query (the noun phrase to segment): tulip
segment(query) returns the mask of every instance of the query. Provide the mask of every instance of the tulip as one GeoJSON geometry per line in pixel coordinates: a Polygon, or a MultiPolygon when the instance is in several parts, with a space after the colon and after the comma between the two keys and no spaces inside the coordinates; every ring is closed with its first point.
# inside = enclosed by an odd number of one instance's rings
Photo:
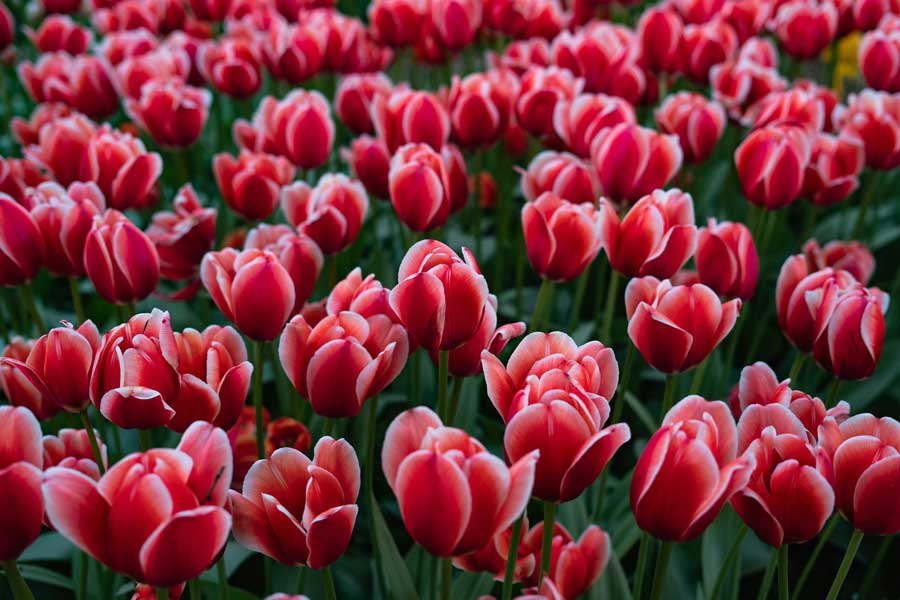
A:
{"type": "Polygon", "coordinates": [[[106,301],[115,304],[132,304],[144,299],[154,291],[159,280],[160,270],[159,258],[155,247],[149,238],[117,210],[109,209],[101,216],[95,216],[92,228],[85,239],[84,254],[84,268],[98,294],[106,301]]]}
{"type": "MultiPolygon", "coordinates": [[[[155,587],[140,583],[135,585],[135,590],[130,600],[158,600],[157,589],[153,588],[155,587]]],[[[186,585],[183,583],[176,586],[172,586],[166,590],[164,598],[167,600],[180,600],[185,589],[186,585]]]]}
{"type": "Polygon", "coordinates": [[[566,100],[558,102],[554,113],[554,128],[556,133],[570,151],[583,158],[589,158],[592,141],[601,130],[623,123],[637,123],[633,107],[625,99],[599,94],[580,94],[570,101],[566,100]]]}
{"type": "Polygon", "coordinates": [[[374,34],[379,41],[393,47],[400,47],[413,45],[416,41],[427,13],[426,3],[421,0],[377,0],[368,7],[368,16],[374,34]]]}
{"type": "Polygon", "coordinates": [[[891,170],[900,164],[900,95],[868,90],[864,90],[858,94],[851,94],[846,108],[835,109],[835,122],[842,132],[855,137],[862,141],[865,149],[866,165],[875,170],[891,170]]]}
{"type": "Polygon", "coordinates": [[[830,267],[848,272],[863,285],[867,285],[875,270],[875,259],[868,247],[862,242],[834,240],[821,247],[815,239],[809,239],[802,247],[803,254],[810,272],[830,267]]]}
{"type": "Polygon", "coordinates": [[[204,78],[218,90],[227,95],[240,99],[251,98],[259,89],[262,81],[260,59],[256,45],[235,37],[207,43],[200,47],[197,58],[199,68],[204,78]]]}
{"type": "MultiPolygon", "coordinates": [[[[26,147],[38,143],[40,130],[45,124],[54,122],[59,119],[71,116],[74,112],[72,108],[62,103],[45,102],[36,106],[28,119],[21,117],[14,117],[9,124],[13,135],[20,145],[26,147]]],[[[8,164],[14,164],[8,160],[4,160],[8,164]]]]}
{"type": "Polygon", "coordinates": [[[645,359],[653,368],[664,373],[671,374],[685,371],[701,363],[727,335],[733,327],[741,307],[741,300],[736,298],[722,303],[713,290],[701,284],[674,286],[667,280],[660,281],[651,275],[631,280],[626,288],[625,299],[629,337],[645,359]]]}
{"type": "Polygon", "coordinates": [[[362,278],[361,270],[358,266],[348,274],[346,278],[336,284],[326,300],[325,310],[327,315],[336,315],[344,311],[354,312],[367,319],[375,315],[385,315],[395,323],[400,323],[400,319],[394,312],[390,304],[390,290],[386,288],[372,275],[362,278]]]}
{"type": "Polygon", "coordinates": [[[752,128],[757,129],[769,126],[786,125],[793,125],[802,127],[812,134],[818,133],[824,129],[827,110],[825,99],[818,96],[811,91],[799,88],[789,90],[770,93],[750,107],[745,116],[748,120],[752,118],[752,128]]]}
{"type": "Polygon", "coordinates": [[[631,482],[630,500],[636,521],[642,530],[664,541],[684,542],[702,533],[714,520],[726,502],[749,482],[755,467],[755,456],[746,454],[736,458],[736,428],[727,406],[720,401],[707,401],[698,396],[687,396],[666,414],[661,427],[651,438],[638,460],[631,482]]]}
{"type": "Polygon", "coordinates": [[[85,54],[93,39],[93,32],[89,29],[80,26],[68,16],[51,15],[44,19],[37,31],[25,28],[26,35],[41,53],[51,53],[63,51],[71,55],[85,54]]]}
{"type": "Polygon", "coordinates": [[[246,219],[251,221],[268,219],[277,206],[284,186],[288,185],[295,177],[295,168],[288,160],[280,156],[241,150],[237,160],[227,153],[216,154],[213,160],[213,170],[222,197],[230,208],[246,219]]]}
{"type": "Polygon", "coordinates": [[[400,148],[391,160],[388,178],[391,201],[400,221],[413,231],[422,232],[442,226],[448,218],[451,206],[450,185],[449,175],[444,158],[425,144],[409,144],[400,148]]]}
{"type": "MultiPolygon", "coordinates": [[[[721,15],[724,21],[731,25],[738,37],[739,42],[746,47],[748,41],[762,39],[754,37],[762,33],[770,18],[773,5],[757,2],[753,0],[733,0],[722,5],[721,15]]],[[[774,56],[774,48],[767,39],[766,44],[772,47],[774,56]]]]}
{"type": "Polygon", "coordinates": [[[202,258],[212,247],[215,241],[217,208],[203,208],[192,186],[188,183],[179,189],[173,201],[173,211],[159,211],[154,214],[150,225],[145,232],[147,236],[153,243],[159,256],[160,272],[163,277],[173,280],[193,279],[197,276],[202,258]]]}
{"type": "Polygon", "coordinates": [[[244,244],[244,249],[255,249],[268,251],[274,253],[288,273],[293,283],[295,301],[291,315],[300,312],[312,294],[324,262],[324,257],[317,243],[306,235],[296,232],[286,225],[266,225],[262,224],[250,231],[244,244]]]}
{"type": "Polygon", "coordinates": [[[374,315],[367,318],[355,313],[347,311],[327,316],[313,328],[299,314],[290,321],[280,339],[278,351],[282,366],[290,381],[302,396],[308,400],[315,412],[327,417],[351,417],[357,415],[365,401],[379,393],[397,377],[405,364],[409,349],[409,344],[404,327],[395,323],[386,315],[374,315]]]}
{"type": "MultiPolygon", "coordinates": [[[[440,152],[446,168],[451,212],[458,212],[464,208],[473,192],[469,188],[469,178],[466,171],[466,160],[459,148],[451,142],[443,146],[440,152]]],[[[477,245],[480,240],[476,240],[477,245]]]]}
{"type": "Polygon", "coordinates": [[[507,128],[510,122],[519,88],[519,81],[509,69],[498,69],[480,73],[474,73],[462,79],[454,77],[448,95],[448,104],[453,136],[462,145],[468,147],[487,146],[497,141],[507,128]]]}
{"type": "Polygon", "coordinates": [[[553,136],[553,117],[556,106],[560,102],[574,99],[583,90],[584,82],[572,75],[571,71],[554,67],[529,69],[523,76],[516,105],[516,114],[518,123],[531,134],[537,136],[553,136]]]}
{"type": "Polygon", "coordinates": [[[225,492],[231,480],[231,454],[225,432],[206,423],[195,423],[185,433],[176,449],[155,449],[124,457],[97,482],[77,471],[58,467],[49,468],[44,475],[43,489],[48,519],[57,530],[79,548],[112,570],[123,573],[137,581],[158,587],[170,587],[196,577],[211,565],[224,547],[233,519],[224,508],[225,492]]]}
{"type": "Polygon", "coordinates": [[[389,151],[394,152],[404,144],[425,144],[438,152],[449,137],[451,127],[449,114],[444,106],[436,96],[428,92],[403,89],[396,89],[389,95],[373,97],[371,112],[376,134],[385,144],[389,151]]]}
{"type": "Polygon", "coordinates": [[[88,431],[84,429],[75,429],[63,428],[58,431],[57,435],[45,435],[42,439],[43,461],[43,468],[58,467],[73,469],[86,475],[97,482],[102,475],[101,468],[105,471],[107,467],[107,449],[94,431],[93,434],[97,440],[101,461],[99,467],[91,443],[88,431]]]}
{"type": "Polygon", "coordinates": [[[718,224],[715,219],[710,218],[707,227],[699,230],[695,260],[700,282],[709,287],[719,295],[730,298],[739,298],[744,301],[748,300],[753,296],[759,275],[759,261],[754,241],[748,228],[741,223],[723,222],[718,224]]]}
{"type": "Polygon", "coordinates": [[[437,0],[432,2],[430,9],[431,21],[436,31],[440,43],[449,50],[454,52],[462,50],[473,41],[482,24],[482,2],[474,0],[437,0]]]}
{"type": "Polygon", "coordinates": [[[657,189],[665,186],[680,169],[683,157],[677,136],[660,134],[652,130],[636,125],[624,123],[614,127],[602,130],[594,140],[591,153],[594,166],[597,171],[604,195],[618,202],[633,202],[657,189]]]}
{"type": "MultiPolygon", "coordinates": [[[[306,81],[317,75],[322,67],[325,42],[323,33],[307,25],[288,24],[283,21],[273,21],[266,34],[262,35],[262,57],[272,77],[296,85],[306,81]]],[[[291,18],[296,18],[296,13],[291,18]]]]}
{"type": "Polygon", "coordinates": [[[251,249],[238,252],[230,247],[220,251],[207,253],[201,264],[201,280],[218,308],[244,334],[256,341],[271,341],[279,335],[295,305],[294,285],[289,273],[273,252],[251,249]]]}
{"type": "Polygon", "coordinates": [[[729,24],[719,18],[700,24],[690,24],[685,26],[681,43],[680,63],[682,72],[691,80],[701,85],[707,84],[710,79],[710,70],[715,66],[733,59],[737,53],[739,44],[736,32],[729,24]]]}
{"type": "Polygon", "coordinates": [[[262,553],[286,565],[306,565],[313,569],[325,568],[338,559],[348,548],[358,510],[356,503],[360,485],[359,463],[354,449],[343,439],[336,440],[326,435],[317,442],[313,461],[294,448],[279,448],[267,459],[256,461],[244,480],[242,493],[231,490],[229,495],[234,521],[234,534],[238,542],[251,550],[262,553]]]}
{"type": "Polygon", "coordinates": [[[601,247],[600,228],[600,215],[596,212],[593,204],[573,204],[550,192],[544,192],[535,201],[526,203],[522,210],[522,223],[528,258],[532,267],[541,277],[555,281],[569,281],[581,275],[597,255],[601,247]]]}
{"type": "Polygon", "coordinates": [[[900,34],[900,21],[895,17],[888,17],[883,27],[867,33],[862,37],[858,51],[858,60],[859,68],[868,87],[877,90],[894,93],[900,91],[900,34]]]}
{"type": "MultiPolygon", "coordinates": [[[[504,580],[507,561],[512,540],[513,528],[518,527],[528,531],[528,524],[527,515],[523,514],[522,519],[509,529],[498,533],[480,549],[468,554],[453,558],[453,565],[462,570],[470,572],[487,572],[493,574],[496,581],[504,580]]],[[[527,577],[534,573],[536,563],[534,551],[523,543],[520,535],[516,554],[513,575],[509,585],[514,581],[521,582],[527,577]]],[[[560,531],[564,528],[556,523],[556,530],[560,531]]]]}
{"type": "Polygon", "coordinates": [[[362,184],[342,174],[328,174],[320,178],[315,189],[303,182],[297,182],[284,188],[281,195],[281,205],[289,223],[316,242],[324,254],[333,255],[346,248],[355,241],[368,209],[368,198],[362,184]]]}
{"type": "Polygon", "coordinates": [[[807,59],[815,57],[830,44],[836,33],[838,22],[838,15],[834,5],[828,2],[819,3],[812,0],[792,0],[780,5],[774,17],[771,27],[787,53],[793,57],[800,59],[807,59]]]}
{"type": "Polygon", "coordinates": [[[43,264],[45,252],[45,247],[41,230],[30,213],[7,194],[0,192],[0,243],[0,285],[11,287],[23,285],[35,277],[43,264]]]}
{"type": "Polygon", "coordinates": [[[390,305],[407,330],[411,343],[429,350],[451,350],[471,339],[481,325],[488,298],[487,284],[472,255],[467,249],[463,249],[464,261],[449,247],[439,241],[427,239],[416,243],[406,253],[398,271],[398,285],[390,292],[390,305]]]}
{"type": "Polygon", "coordinates": [[[334,103],[335,111],[342,122],[355,134],[374,134],[375,128],[371,114],[372,106],[376,97],[388,97],[392,91],[392,84],[389,78],[381,72],[370,74],[354,74],[344,77],[340,82],[335,93],[334,103]]]}
{"type": "Polygon", "coordinates": [[[192,59],[186,51],[179,49],[157,48],[149,52],[128,56],[115,66],[115,70],[118,88],[126,99],[137,100],[141,98],[144,85],[154,82],[157,86],[168,83],[174,85],[186,83],[191,71],[192,59]]]}
{"type": "Polygon", "coordinates": [[[614,395],[618,379],[618,367],[612,350],[595,341],[579,347],[564,333],[556,332],[548,334],[536,332],[527,336],[511,355],[506,367],[488,350],[481,354],[489,398],[507,425],[504,437],[504,447],[509,460],[517,460],[535,450],[541,450],[537,464],[533,496],[551,502],[566,501],[576,497],[594,481],[617,450],[631,438],[627,424],[616,424],[603,428],[609,414],[609,399],[614,395]]]}
{"type": "Polygon", "coordinates": [[[14,573],[18,573],[13,563],[37,538],[41,531],[44,512],[44,502],[41,492],[42,447],[40,425],[34,415],[26,408],[2,406],[0,411],[0,487],[6,499],[6,505],[0,516],[0,520],[4,533],[0,542],[0,559],[4,564],[8,580],[13,585],[14,573]]]}
{"type": "Polygon", "coordinates": [[[546,40],[539,38],[514,40],[505,46],[502,55],[493,58],[497,66],[510,69],[518,75],[522,75],[532,67],[545,67],[550,66],[552,59],[550,51],[550,46],[546,40]]]}
{"type": "Polygon", "coordinates": [[[774,67],[765,66],[747,58],[742,58],[736,61],[730,61],[713,66],[710,71],[710,80],[713,98],[722,104],[732,118],[738,120],[745,120],[744,112],[771,92],[783,90],[787,87],[787,82],[782,78],[774,67]]]}
{"type": "MultiPolygon", "coordinates": [[[[543,576],[552,580],[562,598],[577,598],[591,588],[606,568],[610,555],[610,536],[594,524],[589,526],[576,541],[562,525],[555,523],[551,548],[550,570],[543,576]]],[[[541,556],[541,542],[543,535],[543,522],[532,528],[524,537],[521,543],[532,551],[539,564],[541,556]]],[[[538,573],[534,571],[525,584],[538,585],[538,573]]]]}
{"type": "Polygon", "coordinates": [[[694,221],[693,201],[690,194],[674,189],[667,191],[657,190],[637,201],[621,221],[613,205],[608,200],[602,200],[600,206],[600,235],[602,243],[613,269],[626,277],[651,275],[661,278],[672,277],[693,254],[696,246],[697,230],[694,221]]]}
{"type": "Polygon", "coordinates": [[[703,162],[710,156],[725,129],[726,117],[723,107],[717,101],[708,101],[702,95],[690,92],[681,92],[668,97],[654,114],[660,132],[677,135],[686,162],[691,163],[703,162]]]}
{"type": "MultiPolygon", "coordinates": [[[[738,62],[748,61],[765,68],[776,68],[778,65],[778,52],[774,44],[770,39],[761,37],[751,37],[743,42],[739,50],[738,57],[738,62]]],[[[793,81],[794,87],[800,87],[804,80],[793,81]]]]}
{"type": "Polygon", "coordinates": [[[64,52],[44,53],[35,64],[25,61],[18,65],[19,79],[33,100],[38,103],[45,102],[63,102],[91,118],[104,118],[112,115],[118,107],[119,99],[112,82],[108,66],[97,57],[84,55],[72,56],[64,52]]]}
{"type": "Polygon", "coordinates": [[[521,179],[522,193],[527,201],[534,201],[543,193],[550,192],[570,202],[577,204],[594,204],[601,195],[600,183],[592,166],[572,154],[544,151],[537,154],[529,164],[521,179]]]}
{"type": "Polygon", "coordinates": [[[172,148],[184,148],[195,143],[203,131],[212,97],[208,90],[169,81],[150,81],[142,86],[139,100],[126,99],[126,109],[130,116],[161,146],[172,148]]]}
{"type": "Polygon", "coordinates": [[[344,153],[344,159],[350,166],[354,175],[364,186],[369,195],[379,199],[390,199],[388,175],[390,168],[391,156],[383,142],[364,134],[351,142],[349,151],[344,153]]]}
{"type": "MultiPolygon", "coordinates": [[[[393,52],[388,48],[381,45],[359,19],[348,17],[335,10],[323,8],[303,11],[291,10],[285,17],[292,20],[296,18],[299,24],[324,32],[325,44],[323,58],[323,69],[342,73],[354,73],[383,71],[393,57],[393,52]]],[[[283,13],[285,8],[282,3],[289,0],[275,0],[283,13]]]]}
{"type": "Polygon", "coordinates": [[[280,417],[269,422],[266,428],[265,451],[269,458],[278,448],[293,448],[305,453],[311,445],[311,434],[305,425],[289,417],[280,417]]]}
{"type": "Polygon", "coordinates": [[[673,72],[678,69],[679,49],[684,25],[682,19],[675,11],[665,7],[650,7],[642,13],[637,25],[637,33],[640,43],[642,57],[652,71],[660,73],[673,72]]]}
{"type": "Polygon", "coordinates": [[[809,199],[815,206],[829,206],[843,201],[859,187],[859,176],[865,164],[865,152],[862,143],[855,138],[848,135],[834,136],[820,132],[814,138],[809,161],[804,176],[803,184],[800,195],[809,199]]]}
{"type": "Polygon", "coordinates": [[[817,320],[818,332],[813,347],[813,355],[819,365],[838,379],[849,380],[863,379],[872,375],[879,361],[884,341],[885,331],[884,314],[887,310],[889,301],[888,295],[875,288],[852,287],[839,293],[831,306],[826,291],[822,300],[823,311],[817,320]]]}
{"type": "Polygon", "coordinates": [[[797,199],[802,188],[805,170],[809,162],[811,149],[809,138],[804,130],[799,127],[784,125],[777,125],[755,130],[745,139],[735,152],[735,163],[743,192],[748,201],[769,210],[776,210],[792,203],[797,199]]]}

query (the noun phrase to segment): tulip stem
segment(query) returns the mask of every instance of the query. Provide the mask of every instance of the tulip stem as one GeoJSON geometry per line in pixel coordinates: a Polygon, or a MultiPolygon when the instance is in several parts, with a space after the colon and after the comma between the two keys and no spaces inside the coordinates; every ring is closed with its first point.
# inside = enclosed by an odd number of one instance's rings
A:
{"type": "Polygon", "coordinates": [[[846,577],[851,567],[864,535],[862,531],[858,530],[854,530],[843,559],[829,591],[826,600],[836,600],[846,577]]]}
{"type": "Polygon", "coordinates": [[[27,283],[19,288],[21,292],[23,302],[27,308],[33,322],[37,329],[39,334],[42,334],[45,330],[45,324],[36,304],[33,293],[31,283],[27,283]]]}
{"type": "Polygon", "coordinates": [[[11,560],[3,563],[3,568],[8,580],[13,596],[14,600],[35,600],[35,598],[21,574],[15,561],[11,560]]]}
{"type": "Polygon", "coordinates": [[[568,326],[568,331],[574,331],[578,323],[590,273],[590,263],[578,278],[576,284],[570,311],[570,320],[568,326]]]}
{"type": "Polygon", "coordinates": [[[712,600],[716,600],[719,596],[724,583],[726,574],[732,564],[739,554],[741,545],[749,530],[746,524],[742,523],[736,535],[732,544],[723,561],[716,578],[714,584],[712,591],[709,597],[712,600]]]}
{"type": "Polygon", "coordinates": [[[632,585],[632,593],[631,595],[634,600],[641,600],[646,569],[649,557],[650,550],[650,546],[652,542],[652,537],[645,532],[641,539],[639,550],[637,563],[634,578],[632,585]]]}
{"type": "Polygon", "coordinates": [[[796,389],[797,379],[802,370],[803,367],[808,356],[809,355],[798,350],[789,373],[788,377],[796,389]]]}
{"type": "Polygon", "coordinates": [[[757,600],[767,600],[775,572],[778,559],[777,551],[773,549],[765,571],[761,585],[757,596],[757,600]]]}
{"type": "Polygon", "coordinates": [[[540,571],[538,581],[538,590],[540,590],[542,585],[543,579],[549,570],[551,559],[551,555],[553,535],[555,524],[555,517],[556,503],[549,501],[544,501],[543,505],[544,511],[544,519],[543,519],[541,560],[540,571]]]}
{"type": "Polygon", "coordinates": [[[326,566],[321,570],[323,586],[326,600],[337,600],[337,597],[334,582],[331,571],[330,566],[326,566]]]}
{"type": "Polygon", "coordinates": [[[265,458],[265,451],[264,444],[265,436],[263,414],[262,389],[262,384],[264,361],[264,342],[255,340],[254,345],[253,400],[255,413],[256,441],[257,455],[259,459],[265,458]]]}
{"type": "Polygon", "coordinates": [[[224,555],[217,561],[216,565],[218,584],[218,600],[228,600],[228,578],[226,570],[225,558],[224,555]]]}
{"type": "Polygon", "coordinates": [[[548,279],[542,279],[537,298],[531,322],[530,331],[539,331],[544,325],[545,315],[549,315],[554,288],[554,283],[548,279]]]}
{"type": "Polygon", "coordinates": [[[78,288],[78,279],[73,277],[69,278],[70,294],[72,298],[73,306],[76,317],[79,324],[83,323],[86,319],[81,293],[78,288]]]}
{"type": "Polygon", "coordinates": [[[190,580],[188,584],[190,592],[191,600],[202,600],[202,593],[200,587],[199,580],[196,578],[190,580]]]}
{"type": "Polygon", "coordinates": [[[77,596],[78,600],[87,600],[87,586],[88,576],[89,558],[87,554],[82,551],[79,557],[79,581],[78,594],[77,596]]]}
{"type": "Polygon", "coordinates": [[[867,182],[867,186],[862,198],[857,216],[850,239],[854,240],[858,240],[865,227],[868,208],[878,192],[881,185],[883,171],[877,170],[873,170],[867,182]]]}
{"type": "Polygon", "coordinates": [[[146,429],[138,429],[138,433],[141,450],[145,452],[149,450],[153,447],[153,444],[150,430],[146,429]]]}
{"type": "Polygon", "coordinates": [[[652,600],[659,600],[662,596],[668,564],[674,547],[674,542],[662,542],[657,558],[650,598],[652,600]]]}
{"type": "Polygon", "coordinates": [[[779,600],[789,600],[789,584],[788,561],[789,557],[788,552],[789,544],[782,544],[782,546],[778,548],[778,569],[779,591],[778,596],[779,600]]]}
{"type": "Polygon", "coordinates": [[[825,405],[827,409],[833,408],[836,404],[838,396],[839,391],[842,381],[836,377],[835,377],[829,389],[825,405]]]}
{"type": "Polygon", "coordinates": [[[328,291],[330,292],[335,287],[337,278],[337,254],[331,254],[326,256],[327,278],[328,291]]]}
{"type": "Polygon", "coordinates": [[[501,600],[511,600],[512,596],[515,567],[518,555],[518,549],[520,541],[523,518],[520,515],[513,524],[511,533],[510,542],[506,563],[501,600]]]}
{"type": "Polygon", "coordinates": [[[372,502],[374,499],[374,467],[376,460],[376,436],[378,395],[377,394],[368,400],[367,431],[366,438],[367,446],[366,461],[364,475],[364,488],[367,501],[372,502]]]}
{"type": "Polygon", "coordinates": [[[94,457],[101,475],[105,474],[105,466],[100,448],[96,437],[96,433],[90,422],[90,419],[86,408],[79,413],[83,425],[89,440],[94,457]]]}
{"type": "Polygon", "coordinates": [[[156,590],[156,596],[157,600],[169,600],[169,593],[167,588],[163,587],[158,587],[156,590]]]}
{"type": "Polygon", "coordinates": [[[452,425],[456,416],[459,404],[462,389],[463,377],[457,377],[459,376],[453,378],[453,384],[450,398],[448,419],[445,425],[452,425]]]}
{"type": "Polygon", "coordinates": [[[704,378],[710,362],[710,357],[708,357],[700,363],[694,370],[694,374],[689,392],[690,395],[698,394],[700,392],[704,378]]]}
{"type": "Polygon", "coordinates": [[[607,344],[610,342],[611,328],[617,302],[618,289],[622,278],[616,270],[612,268],[610,270],[610,276],[604,308],[602,326],[600,336],[600,340],[607,344]]]}
{"type": "Polygon", "coordinates": [[[451,596],[452,578],[452,560],[450,557],[441,559],[441,600],[450,600],[451,596]]]}
{"type": "Polygon", "coordinates": [[[664,420],[666,415],[672,407],[675,393],[676,374],[670,374],[666,376],[662,408],[660,421],[664,420]]]}
{"type": "Polygon", "coordinates": [[[438,413],[443,423],[447,424],[449,421],[449,411],[447,393],[449,362],[449,351],[445,350],[438,350],[438,357],[437,392],[437,399],[438,413]]]}
{"type": "Polygon", "coordinates": [[[484,150],[480,148],[475,150],[473,158],[474,182],[474,200],[473,204],[474,216],[473,227],[472,232],[474,237],[475,247],[475,256],[481,256],[481,222],[482,218],[481,195],[481,173],[484,160],[484,150]]]}
{"type": "Polygon", "coordinates": [[[795,584],[792,600],[797,600],[800,596],[801,591],[815,564],[818,558],[831,536],[838,522],[839,518],[835,513],[830,519],[820,534],[816,545],[795,584]]]}

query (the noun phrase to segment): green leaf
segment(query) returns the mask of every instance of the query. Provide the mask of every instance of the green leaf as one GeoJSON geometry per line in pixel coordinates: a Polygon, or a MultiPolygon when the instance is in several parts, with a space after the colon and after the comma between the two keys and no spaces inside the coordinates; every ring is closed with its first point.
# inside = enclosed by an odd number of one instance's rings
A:
{"type": "Polygon", "coordinates": [[[880,363],[872,377],[848,387],[848,391],[840,399],[847,400],[853,408],[854,414],[862,411],[870,404],[879,398],[897,379],[900,374],[900,340],[890,340],[884,344],[880,363]]]}
{"type": "Polygon", "coordinates": [[[587,596],[589,600],[631,600],[631,593],[626,575],[616,552],[611,552],[608,564],[602,575],[594,586],[589,590],[587,596]]]}
{"type": "Polygon", "coordinates": [[[493,575],[490,573],[472,573],[464,571],[456,575],[452,588],[451,597],[456,600],[474,600],[482,596],[490,593],[494,585],[493,575]]]}
{"type": "Polygon", "coordinates": [[[374,515],[375,525],[374,538],[377,545],[385,577],[385,582],[389,591],[389,596],[398,600],[418,600],[418,596],[407,566],[392,537],[389,529],[377,504],[371,504],[374,515]]]}
{"type": "MultiPolygon", "coordinates": [[[[259,597],[245,590],[229,585],[227,589],[229,600],[259,600],[259,597]]],[[[218,585],[219,584],[201,580],[201,588],[204,596],[209,597],[218,597],[218,585]]],[[[186,591],[184,596],[188,596],[186,591]]]]}
{"type": "Polygon", "coordinates": [[[49,532],[40,536],[22,555],[18,560],[21,563],[44,561],[66,561],[70,559],[76,548],[67,539],[57,532],[49,532]]]}
{"type": "Polygon", "coordinates": [[[75,589],[71,579],[55,571],[34,565],[20,565],[20,570],[22,575],[25,580],[62,588],[70,590],[75,589]]]}
{"type": "Polygon", "coordinates": [[[655,432],[658,427],[657,426],[655,420],[635,395],[630,392],[626,392],[625,397],[626,402],[644,426],[649,432],[655,432]]]}

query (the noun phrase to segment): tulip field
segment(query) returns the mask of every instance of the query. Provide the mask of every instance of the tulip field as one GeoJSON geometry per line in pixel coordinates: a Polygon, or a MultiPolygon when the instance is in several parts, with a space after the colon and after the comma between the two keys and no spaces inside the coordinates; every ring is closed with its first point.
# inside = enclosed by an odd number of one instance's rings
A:
{"type": "Polygon", "coordinates": [[[900,293],[900,0],[0,0],[0,600],[887,600],[900,594],[900,316],[889,300],[900,293]]]}

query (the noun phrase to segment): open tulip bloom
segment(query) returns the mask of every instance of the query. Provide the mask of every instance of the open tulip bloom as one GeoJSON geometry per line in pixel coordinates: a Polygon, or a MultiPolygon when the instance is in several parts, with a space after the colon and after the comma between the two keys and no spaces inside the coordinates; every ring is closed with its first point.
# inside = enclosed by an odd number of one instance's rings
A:
{"type": "Polygon", "coordinates": [[[897,597],[890,571],[900,527],[900,312],[890,307],[900,282],[900,0],[623,0],[625,11],[600,0],[89,0],[0,0],[0,60],[5,66],[0,129],[0,598],[330,600],[529,600],[723,598],[743,596],[783,600],[897,597]]]}

